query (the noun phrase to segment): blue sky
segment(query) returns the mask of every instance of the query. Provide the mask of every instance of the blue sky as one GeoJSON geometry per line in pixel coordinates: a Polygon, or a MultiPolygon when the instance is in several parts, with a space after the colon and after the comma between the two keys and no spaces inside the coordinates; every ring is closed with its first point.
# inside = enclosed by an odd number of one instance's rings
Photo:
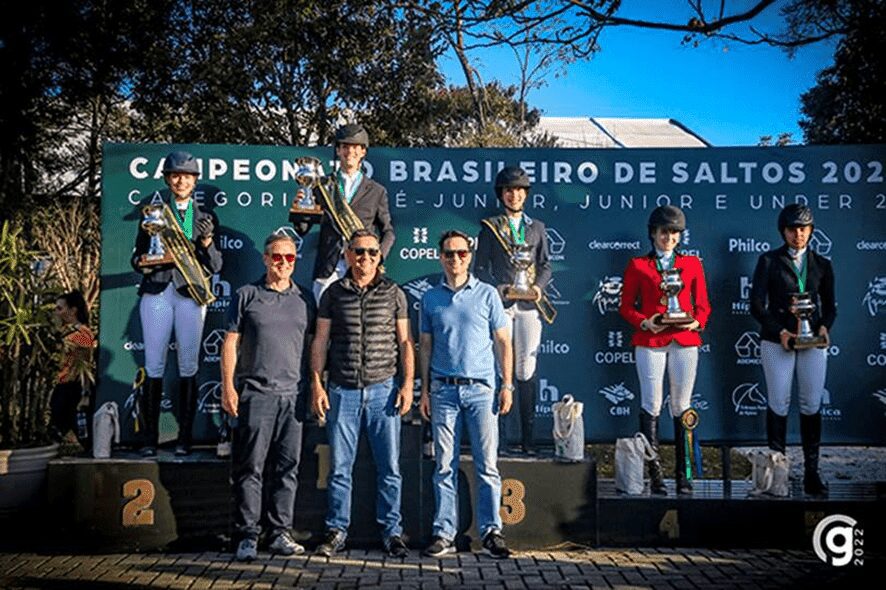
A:
{"type": "MultiPolygon", "coordinates": [[[[703,41],[699,47],[680,46],[681,34],[631,28],[609,28],[600,38],[601,51],[590,60],[572,64],[563,78],[548,76],[548,86],[533,91],[529,96],[530,105],[542,109],[545,116],[573,116],[671,118],[678,120],[716,146],[756,145],[760,136],[791,132],[795,141],[801,142],[802,134],[797,124],[800,114],[800,95],[814,84],[817,72],[831,64],[835,42],[820,43],[800,48],[792,60],[781,50],[765,46],[749,46],[719,41],[703,41]]],[[[485,80],[497,79],[506,84],[518,83],[518,69],[512,52],[507,49],[475,53],[485,80]]],[[[450,84],[464,85],[464,77],[454,58],[444,58],[440,64],[450,84]]],[[[777,11],[770,9],[756,25],[771,25],[780,23],[777,11]]],[[[680,0],[661,0],[669,4],[684,5],[680,0]]]]}

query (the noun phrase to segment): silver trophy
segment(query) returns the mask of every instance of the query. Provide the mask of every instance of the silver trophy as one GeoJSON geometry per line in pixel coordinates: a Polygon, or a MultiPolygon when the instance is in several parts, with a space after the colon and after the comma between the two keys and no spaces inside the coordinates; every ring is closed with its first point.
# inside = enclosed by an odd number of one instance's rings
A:
{"type": "Polygon", "coordinates": [[[295,178],[302,196],[293,201],[290,211],[290,221],[299,221],[310,220],[314,221],[323,215],[323,210],[314,197],[313,191],[320,183],[325,181],[324,171],[320,160],[313,157],[304,157],[296,159],[297,169],[295,178]]]}
{"type": "Polygon", "coordinates": [[[537,299],[537,293],[533,286],[533,282],[530,276],[529,270],[533,262],[533,255],[531,246],[525,245],[516,245],[513,249],[511,256],[511,262],[515,268],[516,272],[512,284],[507,286],[505,290],[505,297],[510,300],[528,300],[533,301],[537,299]]]}
{"type": "Polygon", "coordinates": [[[143,208],[143,219],[141,225],[144,230],[150,235],[150,243],[148,252],[142,255],[137,265],[141,267],[175,263],[173,257],[166,249],[160,236],[160,234],[167,224],[164,216],[163,205],[148,205],[143,208]]]}
{"type": "Polygon", "coordinates": [[[812,330],[810,321],[816,309],[816,305],[808,292],[790,294],[790,302],[789,311],[796,317],[798,324],[796,338],[791,338],[791,347],[798,350],[827,347],[828,342],[825,336],[816,335],[812,330]]]}
{"type": "Polygon", "coordinates": [[[691,315],[682,309],[678,300],[678,295],[685,286],[680,275],[683,269],[675,268],[671,268],[661,271],[662,280],[660,284],[660,288],[663,292],[662,303],[666,303],[667,309],[664,313],[659,315],[655,320],[655,324],[670,326],[682,326],[690,324],[695,321],[691,315]]]}

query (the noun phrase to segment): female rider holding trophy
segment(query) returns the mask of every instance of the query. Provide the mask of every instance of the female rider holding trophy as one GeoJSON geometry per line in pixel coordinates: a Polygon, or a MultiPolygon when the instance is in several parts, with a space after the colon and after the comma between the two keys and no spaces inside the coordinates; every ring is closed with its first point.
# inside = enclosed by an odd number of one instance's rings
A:
{"type": "Polygon", "coordinates": [[[140,402],[144,438],[141,454],[146,457],[156,456],[159,434],[160,407],[167,352],[171,334],[175,330],[179,376],[178,416],[179,434],[175,455],[189,455],[192,439],[192,427],[197,404],[196,374],[198,370],[199,349],[207,306],[214,300],[207,275],[221,271],[222,256],[212,238],[217,222],[213,214],[202,210],[192,196],[200,173],[196,159],[188,152],[174,151],[166,157],[163,168],[164,179],[172,194],[168,201],[154,197],[143,209],[145,220],[140,224],[131,263],[134,269],[143,275],[138,292],[141,297],[140,316],[144,340],[146,380],[140,402]]]}
{"type": "Polygon", "coordinates": [[[640,428],[655,451],[655,458],[648,462],[651,493],[666,495],[659,455],[658,419],[663,399],[663,384],[666,367],[669,376],[670,408],[675,430],[676,484],[678,494],[692,494],[691,475],[691,431],[697,425],[698,415],[690,406],[695,381],[699,347],[702,341],[699,333],[706,325],[710,312],[706,283],[701,262],[697,257],[678,253],[676,249],[686,225],[685,215],[680,208],[668,205],[653,209],[648,221],[648,231],[653,248],[648,254],[630,259],[624,274],[620,313],[635,329],[632,339],[641,392],[640,428]]]}
{"type": "Polygon", "coordinates": [[[804,490],[807,494],[819,496],[828,494],[818,472],[819,451],[821,436],[821,405],[825,383],[829,332],[836,317],[834,275],[830,261],[807,247],[814,228],[813,212],[805,205],[792,204],[781,210],[778,219],[778,229],[784,243],[780,248],[761,254],[754,274],[751,295],[751,313],[761,324],[761,355],[768,395],[767,434],[769,448],[784,453],[786,449],[787,416],[789,412],[792,382],[796,371],[800,409],[801,438],[804,458],[804,490]]]}

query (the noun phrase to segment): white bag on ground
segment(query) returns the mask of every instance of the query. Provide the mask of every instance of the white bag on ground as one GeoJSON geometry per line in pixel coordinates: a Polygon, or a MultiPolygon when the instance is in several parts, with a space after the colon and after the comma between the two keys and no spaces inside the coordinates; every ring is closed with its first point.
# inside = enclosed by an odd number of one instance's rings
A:
{"type": "Polygon", "coordinates": [[[583,416],[583,403],[575,401],[572,395],[567,394],[561,400],[552,405],[554,423],[553,428],[553,435],[556,460],[572,462],[580,462],[584,460],[584,448],[585,444],[583,416]]]}
{"type": "Polygon", "coordinates": [[[93,417],[93,456],[96,458],[110,458],[112,447],[114,442],[120,443],[120,425],[117,402],[109,401],[103,404],[95,413],[93,417]]]}
{"type": "Polygon", "coordinates": [[[753,486],[748,496],[759,496],[764,495],[778,497],[788,497],[790,488],[789,480],[790,470],[790,461],[784,453],[772,450],[764,450],[762,451],[752,451],[747,454],[747,458],[751,462],[752,468],[751,480],[753,486]]]}
{"type": "Polygon", "coordinates": [[[637,432],[633,437],[617,439],[615,447],[615,479],[616,491],[630,495],[642,495],[644,490],[644,462],[656,459],[656,453],[643,433],[637,432]]]}

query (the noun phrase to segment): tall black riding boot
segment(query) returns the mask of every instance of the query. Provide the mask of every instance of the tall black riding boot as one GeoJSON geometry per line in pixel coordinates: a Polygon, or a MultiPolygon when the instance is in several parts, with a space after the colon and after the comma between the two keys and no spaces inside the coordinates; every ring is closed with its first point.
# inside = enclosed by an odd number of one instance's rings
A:
{"type": "Polygon", "coordinates": [[[140,411],[143,429],[143,443],[140,453],[144,457],[156,457],[159,437],[159,424],[160,412],[163,389],[163,378],[147,378],[143,386],[142,395],[140,399],[140,411]]]}
{"type": "Polygon", "coordinates": [[[801,437],[804,459],[804,493],[815,496],[828,496],[828,487],[821,479],[818,471],[822,421],[820,412],[812,415],[805,415],[801,413],[801,437]]]}
{"type": "Polygon", "coordinates": [[[183,377],[180,379],[179,402],[179,433],[175,451],[175,455],[180,456],[184,456],[190,454],[192,442],[192,433],[194,418],[196,413],[198,390],[195,376],[183,377]]]}
{"type": "Polygon", "coordinates": [[[767,408],[767,430],[768,448],[782,453],[786,452],[787,416],[781,416],[772,411],[770,408],[767,408]]]}
{"type": "Polygon", "coordinates": [[[686,444],[688,432],[683,425],[681,417],[673,417],[675,436],[675,475],[677,494],[692,494],[693,490],[691,480],[691,476],[687,472],[687,466],[691,472],[691,467],[687,465],[687,455],[686,444]]]}
{"type": "Polygon", "coordinates": [[[534,378],[526,381],[522,381],[518,380],[516,389],[519,400],[521,427],[521,444],[523,452],[528,455],[536,455],[533,434],[533,428],[535,412],[537,386],[534,378]]]}
{"type": "Polygon", "coordinates": [[[640,414],[640,430],[649,441],[655,453],[655,459],[647,461],[647,465],[650,478],[650,490],[652,494],[661,495],[667,495],[667,490],[663,480],[663,472],[659,452],[658,425],[658,417],[652,415],[641,409],[640,414]]]}

